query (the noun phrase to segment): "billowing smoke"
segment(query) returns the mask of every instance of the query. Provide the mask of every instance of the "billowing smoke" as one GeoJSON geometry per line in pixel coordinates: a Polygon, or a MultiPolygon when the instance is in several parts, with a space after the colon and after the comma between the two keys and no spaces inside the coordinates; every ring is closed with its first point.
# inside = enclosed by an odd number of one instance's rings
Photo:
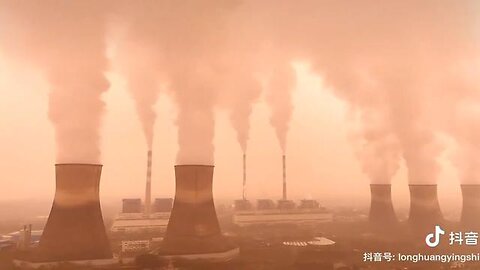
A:
{"type": "MultiPolygon", "coordinates": [[[[152,69],[161,74],[163,83],[177,105],[177,118],[179,151],[177,157],[177,164],[214,164],[214,148],[213,143],[215,122],[213,117],[219,91],[219,81],[224,67],[222,56],[225,50],[226,32],[229,11],[235,4],[222,1],[197,2],[193,1],[182,2],[174,1],[163,1],[145,2],[140,5],[131,5],[130,1],[121,2],[120,15],[128,21],[130,34],[129,42],[150,48],[149,57],[154,60],[150,63],[152,69]]],[[[149,100],[144,89],[139,89],[138,94],[142,100],[149,100]]]]}
{"type": "Polygon", "coordinates": [[[253,78],[246,77],[241,80],[242,83],[237,85],[245,88],[241,89],[237,87],[233,87],[234,99],[235,100],[230,113],[230,119],[235,130],[237,135],[237,139],[240,146],[243,152],[246,153],[250,130],[250,117],[252,113],[254,103],[256,102],[260,95],[261,91],[261,87],[258,81],[253,78]]]}
{"type": "MultiPolygon", "coordinates": [[[[258,101],[262,90],[260,82],[252,73],[253,66],[249,65],[241,67],[234,64],[239,62],[239,59],[233,58],[228,60],[234,62],[229,64],[227,70],[218,77],[222,80],[218,83],[221,89],[219,99],[219,106],[225,109],[229,114],[230,121],[236,133],[237,140],[243,153],[246,153],[250,131],[250,118],[252,114],[254,104],[258,101]]],[[[244,54],[240,57],[246,57],[244,54]]]]}
{"type": "MultiPolygon", "coordinates": [[[[458,140],[461,150],[460,167],[463,181],[474,181],[479,178],[474,169],[478,163],[477,120],[475,105],[465,105],[467,101],[476,100],[478,60],[478,25],[474,0],[376,1],[321,1],[311,0],[295,1],[228,1],[145,1],[138,3],[115,1],[120,20],[127,24],[122,56],[127,61],[121,61],[141,118],[149,146],[152,141],[155,116],[153,109],[158,92],[158,82],[162,83],[177,105],[177,115],[179,151],[177,160],[179,164],[195,163],[213,164],[214,113],[216,105],[227,104],[242,150],[246,150],[249,130],[248,119],[259,92],[258,81],[265,81],[266,99],[271,109],[271,122],[276,132],[281,148],[285,152],[289,124],[293,109],[291,94],[295,84],[295,73],[292,62],[306,61],[336,95],[347,102],[359,128],[354,129],[356,150],[364,171],[373,182],[389,182],[397,170],[402,156],[405,161],[411,183],[435,183],[440,167],[437,160],[443,148],[436,136],[440,128],[448,130],[458,140]],[[442,102],[439,97],[452,97],[450,102],[442,102]],[[452,123],[441,123],[448,116],[452,123]]],[[[98,130],[102,110],[101,93],[109,87],[103,74],[106,67],[104,36],[105,2],[90,1],[33,3],[25,1],[3,1],[2,25],[7,25],[9,30],[1,42],[17,56],[33,62],[44,71],[52,87],[50,117],[55,125],[59,148],[59,161],[98,161],[98,130]]]]}
{"type": "Polygon", "coordinates": [[[121,59],[119,65],[121,72],[127,80],[127,87],[135,103],[137,113],[142,126],[148,149],[152,149],[154,137],[154,129],[155,121],[157,116],[154,108],[160,93],[160,86],[158,70],[158,66],[149,55],[154,54],[144,47],[140,47],[139,44],[132,44],[128,38],[123,47],[119,47],[117,51],[117,57],[121,59]]]}
{"type": "Polygon", "coordinates": [[[457,144],[457,149],[453,153],[453,164],[457,167],[461,183],[466,184],[480,184],[480,173],[478,169],[480,164],[480,84],[478,81],[480,66],[480,59],[478,54],[478,48],[471,48],[475,50],[471,52],[469,59],[461,59],[456,65],[452,66],[444,76],[448,80],[443,86],[442,95],[438,98],[440,105],[435,113],[441,115],[442,121],[439,121],[438,125],[454,138],[457,144]]]}
{"type": "Polygon", "coordinates": [[[270,122],[274,129],[283,154],[286,153],[287,137],[289,126],[293,111],[292,91],[295,86],[295,72],[290,62],[283,62],[285,63],[275,64],[272,68],[272,73],[267,83],[267,88],[268,90],[266,98],[271,110],[270,122]]]}
{"type": "MultiPolygon", "coordinates": [[[[354,109],[370,114],[370,110],[386,118],[387,125],[383,125],[380,134],[388,134],[392,141],[391,147],[386,147],[383,155],[394,162],[384,161],[381,172],[397,167],[395,159],[398,149],[395,142],[397,139],[408,169],[409,181],[413,183],[435,183],[440,167],[437,160],[442,149],[436,137],[436,130],[433,124],[438,116],[430,114],[436,96],[446,81],[442,74],[465,52],[461,51],[471,42],[472,34],[469,30],[469,7],[467,1],[414,1],[388,2],[364,1],[357,3],[346,1],[338,1],[333,4],[320,8],[305,4],[302,14],[306,18],[315,18],[315,27],[297,26],[301,29],[308,29],[308,35],[316,39],[306,40],[305,50],[311,50],[307,55],[308,59],[314,62],[314,67],[338,95],[348,101],[354,109]]],[[[367,137],[370,118],[366,117],[363,126],[365,137],[374,148],[385,140],[385,136],[367,137]]],[[[373,181],[377,181],[373,170],[369,174],[373,181]]],[[[300,23],[312,21],[303,19],[299,18],[300,23]]],[[[371,166],[375,171],[378,166],[371,166]]]]}
{"type": "Polygon", "coordinates": [[[105,19],[107,1],[100,2],[91,0],[83,1],[12,1],[6,0],[0,2],[0,23],[4,29],[0,34],[0,45],[13,60],[20,61],[33,65],[43,73],[50,86],[49,105],[48,113],[55,130],[57,153],[57,163],[100,163],[100,128],[104,105],[101,96],[110,86],[104,74],[107,67],[107,59],[105,55],[105,19]]]}

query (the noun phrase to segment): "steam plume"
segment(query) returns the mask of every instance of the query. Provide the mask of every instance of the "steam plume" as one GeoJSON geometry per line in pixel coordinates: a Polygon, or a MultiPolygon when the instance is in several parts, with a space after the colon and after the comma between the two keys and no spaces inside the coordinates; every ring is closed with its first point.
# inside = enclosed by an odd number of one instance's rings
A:
{"type": "Polygon", "coordinates": [[[271,109],[270,123],[274,128],[283,154],[285,154],[286,150],[287,137],[289,126],[293,111],[293,105],[291,92],[295,84],[295,71],[289,62],[288,62],[277,65],[274,66],[271,76],[268,82],[268,91],[266,99],[271,109]]]}
{"type": "MultiPolygon", "coordinates": [[[[213,164],[214,156],[213,140],[214,136],[214,110],[217,100],[219,89],[217,82],[222,69],[221,57],[224,50],[227,16],[233,3],[221,1],[209,1],[209,3],[168,1],[155,1],[132,7],[128,2],[122,2],[121,14],[129,21],[131,32],[130,40],[152,49],[149,55],[154,60],[153,68],[162,75],[168,91],[177,105],[177,118],[179,150],[177,156],[177,164],[213,164]]],[[[139,93],[144,101],[145,93],[139,93]]]]}
{"type": "Polygon", "coordinates": [[[7,1],[1,1],[2,18],[0,24],[9,28],[0,37],[3,49],[8,50],[8,55],[13,57],[17,60],[28,62],[41,70],[50,84],[49,106],[48,115],[55,129],[57,152],[57,163],[100,163],[100,134],[101,119],[104,109],[104,103],[101,98],[102,93],[108,89],[109,84],[104,75],[107,65],[107,60],[105,54],[105,20],[106,2],[90,1],[7,1]]]}
{"type": "Polygon", "coordinates": [[[127,70],[125,72],[127,80],[127,86],[135,102],[136,109],[142,126],[148,148],[148,149],[152,149],[154,134],[154,129],[155,121],[157,116],[154,108],[160,92],[159,82],[157,81],[158,75],[156,72],[156,66],[149,63],[148,55],[142,55],[145,53],[145,49],[128,47],[125,53],[132,54],[135,50],[137,53],[136,57],[130,57],[127,65],[123,65],[127,70]]]}

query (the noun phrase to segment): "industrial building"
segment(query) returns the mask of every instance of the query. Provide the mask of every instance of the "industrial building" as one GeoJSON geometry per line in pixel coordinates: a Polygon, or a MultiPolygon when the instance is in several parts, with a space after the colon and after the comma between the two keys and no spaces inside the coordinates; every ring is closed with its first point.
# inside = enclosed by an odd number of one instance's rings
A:
{"type": "Polygon", "coordinates": [[[257,201],[257,208],[247,209],[243,208],[241,204],[235,204],[235,213],[233,217],[233,223],[241,227],[253,225],[271,225],[282,224],[313,225],[321,223],[330,222],[333,220],[333,214],[326,209],[319,206],[318,202],[314,200],[302,200],[298,208],[292,201],[288,201],[288,204],[282,204],[281,201],[276,205],[273,200],[263,199],[257,201]]]}
{"type": "Polygon", "coordinates": [[[166,230],[170,216],[173,200],[170,198],[156,198],[150,214],[147,217],[142,209],[141,199],[124,199],[123,202],[122,212],[116,217],[110,230],[113,233],[147,233],[151,232],[156,233],[162,233],[166,230]],[[140,201],[140,207],[137,207],[138,201],[140,201]],[[135,207],[132,207],[132,202],[135,207]]]}
{"type": "Polygon", "coordinates": [[[242,227],[254,225],[273,225],[280,224],[313,225],[321,223],[330,222],[333,220],[333,215],[323,207],[320,207],[318,202],[314,200],[302,200],[297,208],[295,202],[287,198],[286,156],[282,154],[282,199],[277,201],[277,203],[270,199],[261,199],[257,200],[256,209],[246,197],[245,193],[246,185],[246,159],[244,154],[243,163],[243,194],[242,199],[234,201],[234,208],[233,223],[238,226],[242,227]]]}
{"type": "Polygon", "coordinates": [[[140,233],[151,234],[152,237],[157,236],[165,232],[168,224],[173,203],[172,198],[156,198],[152,205],[151,198],[152,159],[152,151],[148,151],[147,156],[147,168],[146,179],[145,200],[143,204],[141,198],[126,198],[122,200],[122,212],[117,215],[109,231],[117,238],[122,238],[121,234],[140,233]]]}

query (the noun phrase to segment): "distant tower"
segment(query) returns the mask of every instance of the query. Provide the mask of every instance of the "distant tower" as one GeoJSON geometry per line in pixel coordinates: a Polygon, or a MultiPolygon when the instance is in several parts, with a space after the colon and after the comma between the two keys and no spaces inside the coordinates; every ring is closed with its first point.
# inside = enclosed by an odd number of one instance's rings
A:
{"type": "Polygon", "coordinates": [[[480,214],[480,184],[463,184],[461,186],[463,201],[463,205],[462,209],[461,220],[462,226],[474,229],[480,228],[480,222],[479,218],[480,214]]]}
{"type": "Polygon", "coordinates": [[[151,183],[152,163],[152,152],[150,149],[147,154],[147,168],[146,183],[145,200],[144,215],[149,216],[151,212],[151,183]]]}
{"type": "Polygon", "coordinates": [[[370,222],[381,224],[389,224],[397,222],[393,206],[391,195],[391,184],[370,184],[371,196],[371,201],[369,219],[370,222]]]}
{"type": "Polygon", "coordinates": [[[214,166],[206,165],[175,165],[176,191],[173,207],[161,250],[162,254],[176,255],[213,253],[222,252],[235,249],[222,235],[218,221],[213,200],[212,187],[214,166]]]}
{"type": "Polygon", "coordinates": [[[246,176],[247,178],[246,173],[246,155],[244,152],[243,157],[243,180],[242,199],[245,200],[246,200],[246,176]]]}
{"type": "Polygon", "coordinates": [[[38,252],[38,258],[33,259],[40,261],[60,261],[79,260],[102,259],[111,258],[112,256],[103,221],[99,198],[99,187],[102,165],[90,164],[56,164],[56,189],[55,196],[52,208],[39,243],[38,252]]]}
{"type": "Polygon", "coordinates": [[[410,208],[409,221],[412,225],[420,227],[429,226],[437,224],[443,221],[443,219],[439,204],[437,193],[437,185],[433,184],[427,185],[423,185],[409,184],[410,192],[410,208]]]}
{"type": "Polygon", "coordinates": [[[282,198],[285,202],[287,199],[287,190],[286,173],[286,156],[284,155],[282,156],[283,172],[283,194],[282,198]]]}

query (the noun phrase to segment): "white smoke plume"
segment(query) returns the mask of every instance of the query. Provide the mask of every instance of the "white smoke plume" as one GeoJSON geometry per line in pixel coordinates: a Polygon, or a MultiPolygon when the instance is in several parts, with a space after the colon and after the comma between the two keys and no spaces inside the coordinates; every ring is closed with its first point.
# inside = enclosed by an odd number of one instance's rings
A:
{"type": "Polygon", "coordinates": [[[4,29],[0,34],[0,47],[14,60],[33,65],[40,70],[48,81],[50,88],[48,114],[55,130],[58,163],[100,163],[100,129],[104,106],[101,96],[110,86],[104,74],[108,64],[105,52],[105,23],[107,7],[107,2],[88,1],[12,1],[6,0],[0,2],[0,23],[4,29]]]}
{"type": "Polygon", "coordinates": [[[287,136],[290,122],[293,112],[292,91],[295,86],[295,71],[289,62],[276,64],[272,68],[272,73],[268,81],[267,86],[268,91],[266,98],[271,110],[270,122],[275,130],[277,138],[283,154],[286,152],[287,140],[287,136]]]}

